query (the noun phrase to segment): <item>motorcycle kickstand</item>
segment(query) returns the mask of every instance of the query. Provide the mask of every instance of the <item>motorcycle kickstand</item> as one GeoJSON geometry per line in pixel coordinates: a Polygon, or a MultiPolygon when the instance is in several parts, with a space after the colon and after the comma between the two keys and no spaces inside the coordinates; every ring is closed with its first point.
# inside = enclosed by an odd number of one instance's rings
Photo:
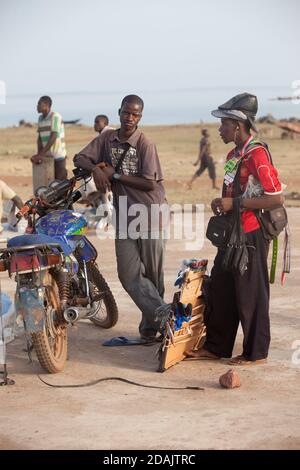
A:
{"type": "Polygon", "coordinates": [[[0,370],[0,374],[3,374],[3,379],[4,380],[0,381],[0,386],[10,385],[14,385],[15,383],[16,382],[8,377],[7,369],[7,365],[5,364],[4,363],[3,368],[5,370],[1,371],[0,370]]]}

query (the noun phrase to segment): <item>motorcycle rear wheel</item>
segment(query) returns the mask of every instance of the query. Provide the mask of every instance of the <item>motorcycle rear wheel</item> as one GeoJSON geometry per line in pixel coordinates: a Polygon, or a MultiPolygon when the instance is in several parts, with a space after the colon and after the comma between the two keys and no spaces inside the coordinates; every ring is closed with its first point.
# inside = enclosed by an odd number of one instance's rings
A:
{"type": "Polygon", "coordinates": [[[103,298],[99,302],[98,310],[95,316],[89,319],[96,325],[106,329],[112,328],[116,324],[118,320],[118,308],[116,302],[112,293],[109,287],[101,273],[99,272],[98,268],[94,263],[90,263],[87,267],[89,280],[92,285],[96,291],[96,295],[98,293],[104,292],[103,298]]]}
{"type": "Polygon", "coordinates": [[[45,307],[45,323],[43,331],[32,334],[32,342],[41,366],[49,373],[57,373],[63,370],[67,359],[67,328],[60,319],[60,303],[58,287],[54,278],[49,272],[48,274],[48,282],[46,288],[44,303],[45,307]]]}

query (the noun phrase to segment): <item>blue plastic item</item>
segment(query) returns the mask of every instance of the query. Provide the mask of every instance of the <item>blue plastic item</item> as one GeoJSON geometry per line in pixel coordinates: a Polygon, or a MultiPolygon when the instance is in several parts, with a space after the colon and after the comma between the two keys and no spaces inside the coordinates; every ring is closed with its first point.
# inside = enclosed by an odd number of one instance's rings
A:
{"type": "Polygon", "coordinates": [[[133,339],[129,339],[125,337],[121,336],[117,337],[114,337],[109,340],[108,340],[101,344],[104,346],[114,347],[115,346],[124,346],[139,345],[147,343],[147,341],[142,339],[143,338],[133,339]]]}
{"type": "Polygon", "coordinates": [[[9,295],[5,293],[1,293],[1,304],[0,315],[4,315],[8,313],[10,308],[12,305],[12,301],[9,296],[9,295]]]}

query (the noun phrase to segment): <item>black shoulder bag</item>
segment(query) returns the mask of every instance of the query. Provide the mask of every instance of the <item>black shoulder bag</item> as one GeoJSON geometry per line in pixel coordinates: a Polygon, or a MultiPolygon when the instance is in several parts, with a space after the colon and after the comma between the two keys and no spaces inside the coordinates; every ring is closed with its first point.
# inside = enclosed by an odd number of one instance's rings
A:
{"type": "MultiPolygon", "coordinates": [[[[218,249],[225,250],[228,242],[231,235],[234,223],[234,216],[233,212],[212,216],[209,220],[206,233],[206,237],[210,240],[212,244],[218,248],[218,249]]],[[[234,187],[233,192],[235,197],[242,195],[239,183],[239,179],[241,164],[241,159],[238,163],[237,170],[234,179],[234,187]]],[[[224,182],[223,185],[222,196],[224,195],[226,187],[224,182]]]]}
{"type": "MultiPolygon", "coordinates": [[[[233,210],[229,213],[211,217],[208,224],[206,235],[209,240],[216,246],[224,252],[224,255],[222,263],[222,268],[226,271],[236,272],[243,275],[247,269],[248,259],[248,249],[246,245],[246,239],[241,220],[241,192],[239,178],[242,159],[238,163],[238,167],[234,178],[233,199],[233,210]]],[[[225,187],[223,184],[223,195],[225,187]]]]}
{"type": "Polygon", "coordinates": [[[284,206],[282,205],[272,209],[264,209],[255,211],[256,217],[258,218],[264,238],[269,241],[274,239],[278,237],[278,236],[286,227],[288,223],[288,219],[286,210],[284,206]]]}
{"type": "Polygon", "coordinates": [[[215,246],[219,249],[225,249],[231,233],[233,220],[231,212],[227,214],[222,214],[214,216],[210,218],[208,223],[206,232],[206,236],[211,242],[215,246]]]}
{"type": "Polygon", "coordinates": [[[222,262],[222,266],[223,270],[228,271],[239,273],[241,275],[243,275],[247,269],[248,259],[248,249],[246,243],[246,238],[245,233],[242,227],[241,218],[241,213],[240,209],[241,197],[237,197],[233,199],[233,218],[233,223],[231,231],[222,262]]]}

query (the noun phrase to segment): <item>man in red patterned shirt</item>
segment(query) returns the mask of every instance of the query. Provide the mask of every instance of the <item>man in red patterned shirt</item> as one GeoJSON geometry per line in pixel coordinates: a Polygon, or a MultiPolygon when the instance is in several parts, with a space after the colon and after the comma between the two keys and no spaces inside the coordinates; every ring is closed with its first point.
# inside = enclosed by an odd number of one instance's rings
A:
{"type": "Polygon", "coordinates": [[[281,184],[278,179],[277,172],[272,163],[270,154],[266,145],[256,141],[250,133],[251,129],[257,132],[254,121],[257,110],[257,97],[245,92],[232,98],[211,113],[221,119],[220,136],[225,143],[235,142],[236,147],[228,153],[225,171],[222,198],[217,198],[212,201],[212,209],[215,214],[231,212],[233,208],[233,198],[242,196],[241,203],[242,211],[241,218],[249,254],[249,258],[246,272],[242,275],[238,272],[230,272],[222,270],[222,263],[225,251],[219,249],[214,262],[208,291],[209,303],[206,322],[207,330],[206,341],[202,349],[189,353],[188,356],[197,359],[218,359],[222,357],[231,357],[239,324],[241,321],[244,337],[242,354],[231,359],[230,363],[234,365],[265,362],[268,355],[270,340],[269,297],[269,282],[267,260],[269,242],[264,239],[255,211],[259,209],[271,209],[283,203],[281,184]],[[235,176],[240,179],[234,184],[235,176]]]}

